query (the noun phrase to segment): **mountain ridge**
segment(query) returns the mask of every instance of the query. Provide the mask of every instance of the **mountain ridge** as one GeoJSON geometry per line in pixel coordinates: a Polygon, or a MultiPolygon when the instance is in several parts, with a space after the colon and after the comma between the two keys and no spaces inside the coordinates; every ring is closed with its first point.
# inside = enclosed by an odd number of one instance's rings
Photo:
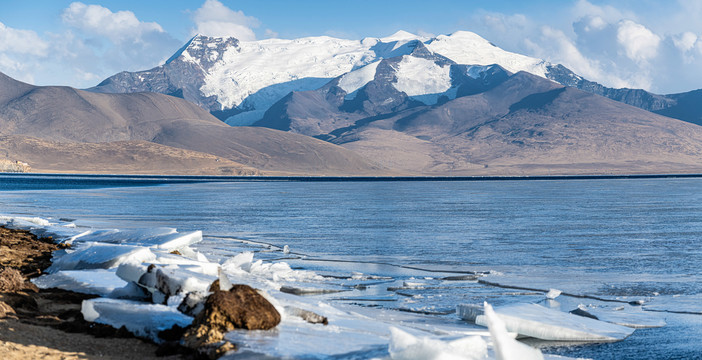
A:
{"type": "Polygon", "coordinates": [[[548,79],[664,115],[702,125],[702,106],[694,106],[702,100],[702,91],[663,95],[655,94],[639,89],[613,89],[583,78],[560,64],[552,64],[544,60],[505,51],[478,35],[468,31],[457,31],[448,35],[440,35],[432,38],[415,35],[405,31],[399,31],[395,34],[382,38],[369,37],[359,40],[346,40],[323,36],[289,40],[273,39],[243,42],[233,38],[208,37],[200,35],[193,37],[164,64],[149,70],[134,73],[124,72],[114,75],[89,90],[100,92],[122,92],[153,91],[181,97],[196,103],[230,125],[248,125],[260,120],[271,105],[292,91],[314,90],[330,80],[376,61],[412,53],[418,45],[435,54],[442,55],[458,64],[471,65],[485,65],[498,64],[511,72],[526,71],[548,79]]]}
{"type": "MultiPolygon", "coordinates": [[[[393,111],[375,113],[366,111],[368,106],[349,107],[326,94],[334,90],[334,82],[317,90],[290,94],[270,108],[263,121],[273,119],[292,131],[321,138],[374,159],[384,166],[427,175],[518,175],[640,173],[654,172],[664,169],[675,172],[700,172],[702,165],[698,157],[702,152],[702,127],[659,115],[593,94],[559,84],[526,72],[511,74],[498,66],[482,68],[481,89],[473,88],[473,93],[432,103],[397,108],[393,111]],[[350,120],[345,124],[323,135],[308,124],[324,123],[326,118],[350,120]],[[314,112],[309,111],[309,101],[326,102],[324,118],[313,118],[314,112]]],[[[393,76],[383,74],[359,89],[355,99],[371,100],[363,95],[367,87],[392,87],[393,76]]],[[[408,98],[385,93],[378,97],[394,103],[406,103],[408,98]]]]}

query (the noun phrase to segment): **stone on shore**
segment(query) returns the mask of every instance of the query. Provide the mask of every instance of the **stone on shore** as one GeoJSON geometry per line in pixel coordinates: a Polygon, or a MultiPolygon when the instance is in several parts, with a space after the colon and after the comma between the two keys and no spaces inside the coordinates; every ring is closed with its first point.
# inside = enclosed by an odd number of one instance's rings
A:
{"type": "Polygon", "coordinates": [[[185,346],[193,349],[213,359],[223,355],[228,351],[236,349],[235,345],[224,340],[224,335],[228,332],[235,329],[266,330],[276,327],[282,318],[272,304],[262,296],[254,289],[247,285],[235,285],[228,291],[219,291],[216,286],[213,293],[205,300],[204,308],[195,318],[192,325],[187,329],[183,337],[183,342],[185,346]]]}

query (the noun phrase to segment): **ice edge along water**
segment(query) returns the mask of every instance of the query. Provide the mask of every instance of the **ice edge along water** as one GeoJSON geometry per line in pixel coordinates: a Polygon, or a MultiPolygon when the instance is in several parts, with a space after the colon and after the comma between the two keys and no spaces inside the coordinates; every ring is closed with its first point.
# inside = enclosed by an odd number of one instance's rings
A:
{"type": "MultiPolygon", "coordinates": [[[[204,298],[211,283],[219,277],[226,276],[223,280],[249,284],[260,289],[282,315],[282,321],[274,334],[263,332],[235,331],[226,335],[243,349],[273,356],[306,356],[323,357],[386,347],[390,357],[400,359],[482,359],[486,358],[513,359],[512,354],[528,353],[540,356],[541,352],[509,338],[508,329],[515,328],[519,334],[525,328],[539,332],[573,332],[566,323],[565,329],[554,330],[515,316],[507,319],[509,324],[505,329],[505,307],[495,313],[489,305],[485,305],[485,322],[478,315],[475,323],[484,323],[489,329],[489,334],[480,328],[435,322],[429,326],[412,324],[427,323],[427,319],[415,314],[403,314],[398,311],[335,305],[308,297],[302,297],[279,291],[285,286],[313,285],[322,278],[314,272],[292,269],[287,263],[255,261],[253,253],[243,252],[219,264],[211,262],[191,247],[202,240],[202,232],[178,233],[176,229],[160,228],[129,230],[109,229],[105,230],[81,229],[70,223],[53,223],[43,218],[0,216],[0,225],[30,231],[39,236],[74,244],[73,248],[56,252],[50,273],[34,280],[42,288],[58,287],[68,290],[103,296],[83,303],[83,315],[87,320],[118,327],[125,326],[136,335],[159,341],[157,333],[174,325],[187,326],[193,319],[181,311],[188,295],[204,298]],[[308,323],[285,308],[311,311],[329,319],[329,326],[308,323]],[[322,342],[334,346],[321,346],[322,342]]],[[[568,317],[565,313],[553,312],[551,316],[568,317]]],[[[607,323],[587,319],[601,327],[607,323]]]]}

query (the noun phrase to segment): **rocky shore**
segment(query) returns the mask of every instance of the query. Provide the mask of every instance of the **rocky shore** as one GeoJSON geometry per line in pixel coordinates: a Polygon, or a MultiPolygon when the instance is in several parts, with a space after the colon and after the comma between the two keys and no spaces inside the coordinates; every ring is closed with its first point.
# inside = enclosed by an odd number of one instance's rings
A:
{"type": "MultiPolygon", "coordinates": [[[[148,340],[138,338],[123,326],[119,328],[88,321],[84,317],[84,301],[98,297],[54,288],[40,289],[29,280],[40,275],[52,264],[52,252],[69,246],[54,243],[51,238],[41,239],[27,231],[9,229],[0,227],[0,350],[9,355],[10,359],[40,358],[57,359],[90,358],[97,357],[111,359],[153,358],[182,359],[215,359],[229,351],[236,350],[236,345],[224,340],[224,334],[234,329],[263,330],[276,327],[282,318],[275,307],[254,289],[246,285],[232,285],[226,280],[216,280],[209,288],[209,295],[192,302],[193,308],[188,308],[188,299],[181,306],[187,314],[194,317],[192,324],[186,327],[175,326],[158,334],[157,345],[148,340]]],[[[151,275],[151,270],[144,277],[151,275]]]]}
{"type": "Polygon", "coordinates": [[[81,313],[81,302],[93,296],[55,289],[39,289],[28,280],[40,275],[51,263],[51,253],[61,247],[48,240],[42,240],[26,231],[0,228],[0,351],[6,359],[81,359],[92,358],[113,359],[180,359],[185,357],[178,355],[173,355],[166,357],[159,357],[159,346],[136,338],[128,332],[105,325],[90,323],[84,320],[81,313]]]}

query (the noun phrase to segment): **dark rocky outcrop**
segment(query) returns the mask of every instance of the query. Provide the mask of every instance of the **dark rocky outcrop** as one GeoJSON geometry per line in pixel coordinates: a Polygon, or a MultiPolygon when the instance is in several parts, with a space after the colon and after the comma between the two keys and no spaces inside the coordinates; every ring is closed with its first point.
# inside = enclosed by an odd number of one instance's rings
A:
{"type": "Polygon", "coordinates": [[[214,292],[208,297],[204,304],[204,308],[195,318],[192,325],[185,332],[182,342],[187,347],[193,349],[211,358],[216,358],[231,350],[237,348],[223,338],[228,331],[236,329],[259,330],[267,330],[277,326],[281,318],[275,307],[254,289],[247,285],[235,285],[228,291],[219,291],[217,286],[213,287],[214,292]]]}

